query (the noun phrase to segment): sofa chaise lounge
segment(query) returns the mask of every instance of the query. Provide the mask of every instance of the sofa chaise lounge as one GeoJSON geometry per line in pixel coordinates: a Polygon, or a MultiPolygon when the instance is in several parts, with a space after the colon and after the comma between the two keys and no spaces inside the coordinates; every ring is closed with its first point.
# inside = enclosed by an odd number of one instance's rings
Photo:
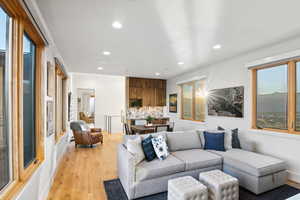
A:
{"type": "MultiPolygon", "coordinates": [[[[158,193],[167,191],[168,180],[179,177],[188,175],[198,179],[199,173],[216,169],[220,169],[229,174],[239,179],[239,184],[243,187],[256,194],[260,194],[285,184],[287,180],[287,174],[285,162],[276,158],[252,152],[252,145],[240,137],[242,149],[230,149],[225,152],[210,150],[204,150],[199,133],[195,131],[191,132],[175,132],[177,133],[168,132],[156,133],[151,135],[163,135],[166,139],[170,153],[166,160],[161,161],[157,159],[150,162],[144,160],[136,165],[134,163],[134,155],[127,151],[126,146],[126,142],[128,138],[137,136],[124,136],[124,142],[118,146],[118,173],[120,181],[129,199],[133,199],[158,193]]],[[[146,135],[141,137],[148,137],[146,135]]]]}

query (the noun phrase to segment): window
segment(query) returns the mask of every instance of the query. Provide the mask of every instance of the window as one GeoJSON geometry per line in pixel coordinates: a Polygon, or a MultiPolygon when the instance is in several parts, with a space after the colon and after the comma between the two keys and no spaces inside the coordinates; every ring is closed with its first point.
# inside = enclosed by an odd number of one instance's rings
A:
{"type": "Polygon", "coordinates": [[[203,80],[196,80],[198,81],[194,81],[182,84],[181,86],[182,96],[181,94],[182,99],[181,104],[181,117],[182,119],[199,121],[204,121],[205,119],[205,81],[203,80]]]}
{"type": "Polygon", "coordinates": [[[64,134],[66,132],[67,124],[66,125],[67,117],[67,79],[62,69],[63,68],[59,61],[56,59],[56,107],[56,141],[58,141],[64,134]]]}
{"type": "Polygon", "coordinates": [[[11,176],[11,170],[10,154],[11,156],[10,147],[10,139],[9,118],[8,114],[10,113],[9,111],[8,98],[9,94],[8,90],[9,70],[10,66],[9,64],[10,44],[11,28],[10,30],[11,19],[4,10],[0,6],[0,191],[10,182],[11,176]]]}
{"type": "Polygon", "coordinates": [[[261,128],[265,128],[282,129],[287,130],[287,122],[288,124],[287,116],[288,94],[288,65],[282,65],[274,67],[263,69],[257,71],[257,127],[261,128]]]}
{"type": "Polygon", "coordinates": [[[300,65],[298,60],[292,59],[286,62],[281,62],[277,64],[267,65],[252,69],[253,85],[253,111],[252,126],[253,128],[274,130],[291,133],[297,133],[300,129],[300,101],[299,97],[300,87],[300,65]]]}
{"type": "Polygon", "coordinates": [[[182,87],[182,118],[185,119],[193,119],[193,85],[194,84],[191,83],[187,84],[183,84],[182,87]]]}
{"type": "Polygon", "coordinates": [[[27,116],[23,118],[23,138],[24,166],[25,168],[31,163],[35,160],[36,155],[35,126],[35,86],[35,49],[36,49],[35,45],[29,37],[24,33],[23,40],[23,116],[27,116]]]}
{"type": "Polygon", "coordinates": [[[7,1],[1,1],[0,6],[0,199],[13,199],[18,191],[22,188],[42,162],[44,158],[43,147],[43,139],[44,131],[43,127],[44,119],[43,115],[44,101],[43,95],[42,62],[42,54],[45,43],[36,29],[31,22],[21,4],[16,0],[11,0],[7,1]]]}
{"type": "Polygon", "coordinates": [[[296,131],[300,131],[300,62],[296,62],[296,131]]]}

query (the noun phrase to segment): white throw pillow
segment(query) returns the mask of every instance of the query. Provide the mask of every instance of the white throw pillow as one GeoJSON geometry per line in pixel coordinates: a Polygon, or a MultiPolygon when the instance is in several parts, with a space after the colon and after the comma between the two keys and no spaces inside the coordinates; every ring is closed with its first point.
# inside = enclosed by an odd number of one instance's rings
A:
{"type": "Polygon", "coordinates": [[[165,138],[161,135],[158,136],[153,138],[152,140],[152,144],[154,148],[155,152],[157,156],[160,160],[165,160],[169,154],[168,149],[165,138]]]}
{"type": "Polygon", "coordinates": [[[127,149],[130,153],[134,155],[135,161],[135,165],[136,165],[141,162],[141,161],[145,159],[145,157],[142,147],[142,141],[140,136],[139,136],[135,138],[131,138],[127,140],[127,149]]]}

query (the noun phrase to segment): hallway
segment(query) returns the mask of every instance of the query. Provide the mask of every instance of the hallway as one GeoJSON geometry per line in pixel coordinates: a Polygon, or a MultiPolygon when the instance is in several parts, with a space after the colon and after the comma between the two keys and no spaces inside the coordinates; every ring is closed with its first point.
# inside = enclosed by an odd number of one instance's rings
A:
{"type": "Polygon", "coordinates": [[[93,148],[79,148],[75,149],[74,142],[70,143],[66,152],[60,163],[51,189],[49,193],[48,200],[106,200],[106,196],[103,185],[103,181],[115,178],[117,177],[116,164],[116,149],[117,145],[121,140],[121,134],[110,134],[104,133],[104,146],[98,145],[93,148]]]}

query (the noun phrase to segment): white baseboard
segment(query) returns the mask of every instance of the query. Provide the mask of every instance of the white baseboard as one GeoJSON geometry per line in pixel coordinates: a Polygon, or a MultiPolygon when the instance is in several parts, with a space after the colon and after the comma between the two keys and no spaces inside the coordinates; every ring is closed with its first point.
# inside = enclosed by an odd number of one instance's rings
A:
{"type": "Polygon", "coordinates": [[[295,172],[293,172],[289,170],[288,171],[288,179],[295,182],[300,183],[300,174],[295,172]]]}

